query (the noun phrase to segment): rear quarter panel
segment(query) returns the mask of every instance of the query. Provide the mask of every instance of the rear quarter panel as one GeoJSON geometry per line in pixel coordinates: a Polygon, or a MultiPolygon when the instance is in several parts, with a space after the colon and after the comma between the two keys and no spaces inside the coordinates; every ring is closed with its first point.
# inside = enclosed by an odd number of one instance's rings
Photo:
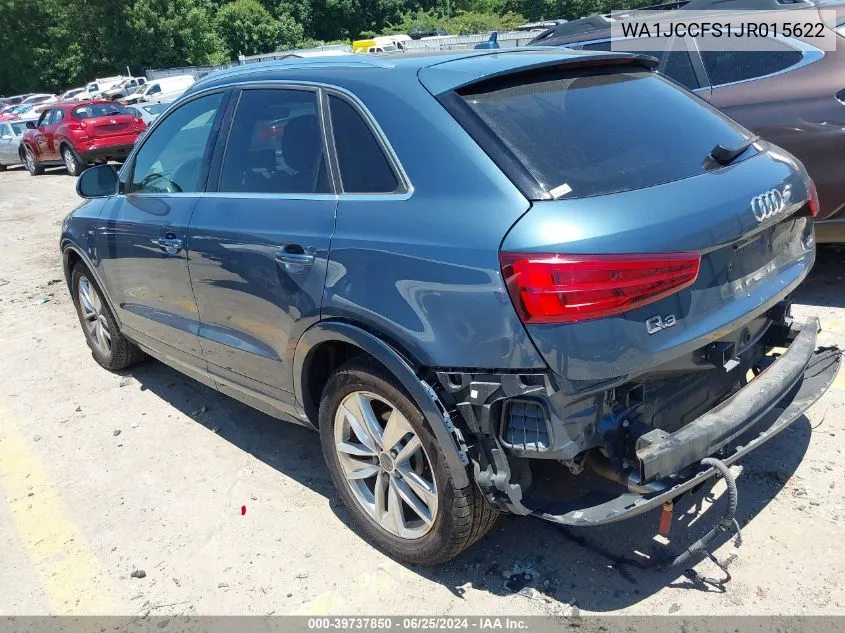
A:
{"type": "Polygon", "coordinates": [[[329,72],[312,79],[345,88],[358,96],[382,128],[411,182],[412,192],[399,196],[342,196],[339,202],[322,309],[322,318],[348,320],[364,326],[393,343],[420,364],[439,367],[540,368],[546,367],[517,317],[501,279],[498,258],[499,246],[508,229],[530,207],[528,202],[412,75],[379,70],[379,82],[362,80],[329,72]]]}

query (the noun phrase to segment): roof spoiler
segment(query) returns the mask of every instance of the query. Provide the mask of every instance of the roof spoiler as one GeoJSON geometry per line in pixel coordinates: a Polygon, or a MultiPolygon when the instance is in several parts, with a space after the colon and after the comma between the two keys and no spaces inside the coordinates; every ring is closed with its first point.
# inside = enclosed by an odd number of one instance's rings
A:
{"type": "MultiPolygon", "coordinates": [[[[655,71],[659,63],[657,59],[648,55],[637,53],[609,52],[592,52],[581,54],[581,51],[569,51],[570,55],[556,59],[548,59],[534,64],[518,65],[473,78],[464,82],[451,86],[449,90],[459,91],[470,86],[475,86],[513,77],[556,69],[563,70],[578,70],[588,68],[616,66],[636,66],[655,71]]],[[[538,50],[547,52],[548,48],[538,46],[538,50]]],[[[531,50],[522,47],[521,51],[531,50]]]]}

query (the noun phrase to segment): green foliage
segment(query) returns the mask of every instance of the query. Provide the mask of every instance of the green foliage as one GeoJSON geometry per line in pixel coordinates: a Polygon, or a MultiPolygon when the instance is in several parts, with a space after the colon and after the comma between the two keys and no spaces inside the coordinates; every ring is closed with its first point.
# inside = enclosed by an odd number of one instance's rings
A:
{"type": "Polygon", "coordinates": [[[280,11],[274,16],[257,0],[235,0],[221,7],[217,15],[216,29],[222,39],[229,58],[236,58],[239,54],[250,55],[294,48],[303,36],[303,27],[284,11],[280,11]]]}
{"type": "Polygon", "coordinates": [[[490,12],[482,12],[470,10],[457,10],[451,17],[439,9],[432,9],[427,11],[421,10],[408,12],[402,15],[400,21],[391,25],[384,29],[384,33],[408,33],[415,30],[422,30],[441,29],[454,35],[477,33],[484,33],[489,31],[510,29],[526,21],[523,16],[510,12],[501,15],[490,12]]]}
{"type": "Polygon", "coordinates": [[[198,65],[215,65],[236,59],[238,54],[247,55],[315,45],[320,41],[346,41],[387,33],[407,32],[416,29],[442,29],[455,34],[507,29],[529,20],[557,17],[575,18],[612,9],[632,8],[654,2],[645,0],[0,0],[0,95],[34,91],[58,91],[81,85],[95,77],[125,73],[127,65],[133,74],[142,74],[146,69],[198,65]]]}

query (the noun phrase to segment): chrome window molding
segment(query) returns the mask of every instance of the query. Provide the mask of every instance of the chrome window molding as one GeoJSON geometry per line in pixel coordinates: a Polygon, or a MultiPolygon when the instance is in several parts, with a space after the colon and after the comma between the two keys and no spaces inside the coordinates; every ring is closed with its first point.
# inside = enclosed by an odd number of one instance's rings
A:
{"type": "MultiPolygon", "coordinates": [[[[226,83],[227,88],[253,89],[270,88],[308,89],[316,90],[344,98],[351,104],[362,117],[371,130],[394,171],[402,189],[395,192],[383,193],[370,193],[362,194],[337,192],[340,199],[397,200],[407,199],[413,194],[414,188],[405,170],[381,127],[360,99],[352,92],[339,86],[318,82],[295,80],[267,80],[261,81],[249,80],[249,81],[226,83]]],[[[327,140],[330,132],[330,120],[323,122],[327,140]]],[[[332,137],[329,152],[333,156],[333,146],[334,140],[332,137]]],[[[211,89],[203,92],[210,92],[215,89],[211,89]]],[[[329,162],[335,162],[334,158],[329,162]]]]}
{"type": "MultiPolygon", "coordinates": [[[[207,95],[239,89],[297,89],[317,91],[319,95],[332,94],[346,99],[362,117],[371,130],[394,171],[402,189],[395,192],[385,193],[344,193],[339,190],[334,193],[310,194],[233,192],[210,191],[173,193],[120,193],[115,195],[149,196],[218,197],[268,198],[298,200],[329,200],[388,201],[407,200],[414,194],[414,187],[382,128],[366,107],[354,93],[339,86],[317,82],[283,79],[279,80],[248,80],[217,85],[190,93],[174,102],[145,132],[141,143],[134,147],[118,173],[121,183],[128,182],[134,165],[134,157],[158,126],[184,104],[207,95]]],[[[329,143],[330,121],[320,119],[324,126],[324,137],[330,159],[328,165],[330,180],[338,185],[341,179],[334,180],[337,168],[333,145],[334,139],[329,143]]],[[[230,120],[226,132],[226,149],[228,149],[228,136],[231,130],[230,120]]],[[[328,108],[320,107],[321,117],[328,108]]]]}
{"type": "MultiPolygon", "coordinates": [[[[412,189],[408,176],[398,159],[385,134],[374,117],[358,97],[349,91],[335,86],[325,86],[325,95],[331,95],[344,100],[351,105],[370,130],[385,157],[397,180],[398,186],[396,190],[391,192],[365,193],[346,192],[340,189],[340,194],[345,198],[363,199],[378,198],[385,196],[401,197],[405,196],[410,197],[412,189]]],[[[333,129],[331,125],[331,118],[329,117],[330,129],[332,133],[332,144],[334,145],[333,129]]],[[[330,115],[330,103],[326,110],[330,115]]],[[[338,174],[342,177],[338,169],[338,174]]]]}

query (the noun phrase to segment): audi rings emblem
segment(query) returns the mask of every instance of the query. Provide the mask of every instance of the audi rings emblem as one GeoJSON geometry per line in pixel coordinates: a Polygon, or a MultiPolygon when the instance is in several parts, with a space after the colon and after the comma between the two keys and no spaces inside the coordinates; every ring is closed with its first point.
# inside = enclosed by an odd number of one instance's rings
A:
{"type": "Polygon", "coordinates": [[[782,212],[788,203],[790,198],[790,189],[788,185],[783,192],[776,189],[772,189],[764,193],[754,197],[751,201],[751,209],[754,216],[759,223],[782,212]]]}

